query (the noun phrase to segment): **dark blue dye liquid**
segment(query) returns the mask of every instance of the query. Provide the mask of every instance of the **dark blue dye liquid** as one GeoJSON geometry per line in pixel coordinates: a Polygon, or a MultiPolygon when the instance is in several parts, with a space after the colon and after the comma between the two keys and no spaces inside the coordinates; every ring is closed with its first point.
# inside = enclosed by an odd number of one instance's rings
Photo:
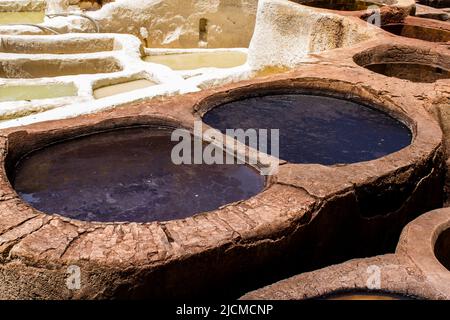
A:
{"type": "MultiPolygon", "coordinates": [[[[412,136],[410,131],[405,125],[384,113],[360,104],[350,101],[324,96],[297,94],[285,94],[281,95],[270,95],[239,100],[216,107],[205,114],[202,121],[224,133],[226,129],[280,129],[279,144],[280,158],[292,163],[315,163],[327,165],[353,163],[371,160],[382,157],[408,146],[411,142],[412,136]]],[[[268,150],[271,154],[271,143],[269,134],[268,150]]]]}
{"type": "Polygon", "coordinates": [[[188,217],[196,213],[213,210],[223,205],[252,197],[264,188],[265,180],[256,170],[244,165],[175,165],[171,160],[171,150],[178,142],[171,142],[170,131],[147,128],[134,128],[96,134],[59,143],[34,152],[20,161],[16,167],[12,179],[13,186],[23,199],[39,210],[48,213],[54,213],[81,220],[109,222],[118,221],[133,221],[137,222],[164,221],[188,217]]]}

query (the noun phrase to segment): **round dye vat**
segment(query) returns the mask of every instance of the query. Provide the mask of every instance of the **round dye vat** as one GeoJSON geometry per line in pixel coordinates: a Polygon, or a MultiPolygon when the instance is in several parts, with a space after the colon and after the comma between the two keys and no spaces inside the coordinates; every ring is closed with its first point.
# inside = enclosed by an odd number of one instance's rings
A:
{"type": "MultiPolygon", "coordinates": [[[[301,94],[284,94],[282,95],[269,95],[244,99],[228,103],[214,108],[205,114],[203,118],[205,123],[225,133],[225,129],[279,129],[279,152],[280,158],[292,163],[315,163],[327,165],[342,163],[354,163],[379,158],[408,146],[412,138],[410,130],[403,124],[382,112],[354,102],[331,97],[301,94]]],[[[268,134],[268,152],[273,154],[271,147],[270,134],[268,134]]]]}
{"type": "Polygon", "coordinates": [[[432,83],[438,80],[450,78],[450,71],[443,68],[439,66],[415,63],[403,62],[388,62],[384,63],[375,63],[363,66],[371,71],[387,76],[407,80],[414,82],[425,83],[432,83]]]}
{"type": "Polygon", "coordinates": [[[341,11],[356,11],[365,10],[371,6],[375,5],[379,6],[383,6],[384,4],[366,1],[352,0],[290,0],[293,2],[312,7],[325,9],[341,11]]]}
{"type": "Polygon", "coordinates": [[[196,213],[212,210],[226,204],[246,199],[260,192],[265,187],[265,179],[255,170],[245,165],[174,165],[171,160],[171,150],[178,143],[171,141],[171,130],[142,127],[124,129],[85,136],[55,144],[31,153],[22,159],[15,168],[11,178],[12,184],[21,197],[35,208],[47,213],[54,213],[81,220],[108,222],[121,221],[147,222],[152,221],[164,221],[188,217],[196,213]]]}

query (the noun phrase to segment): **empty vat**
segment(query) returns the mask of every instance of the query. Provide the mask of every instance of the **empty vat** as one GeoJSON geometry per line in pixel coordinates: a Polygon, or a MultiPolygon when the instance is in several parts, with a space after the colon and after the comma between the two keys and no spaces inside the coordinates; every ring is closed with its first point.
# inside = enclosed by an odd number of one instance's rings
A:
{"type": "Polygon", "coordinates": [[[18,162],[10,176],[11,181],[18,194],[27,202],[39,210],[51,214],[55,213],[76,219],[94,221],[128,221],[143,222],[183,218],[197,213],[216,209],[223,205],[252,197],[264,188],[265,180],[257,171],[245,165],[175,165],[171,160],[171,152],[176,143],[171,141],[171,129],[150,127],[136,127],[94,134],[56,143],[31,153],[18,162]]]}
{"type": "Polygon", "coordinates": [[[450,78],[450,56],[442,54],[440,52],[413,46],[397,44],[399,45],[381,45],[364,51],[357,54],[353,57],[354,62],[360,66],[374,72],[388,77],[392,77],[419,83],[432,83],[438,80],[450,78]]]}
{"type": "Polygon", "coordinates": [[[167,66],[174,70],[189,70],[208,67],[223,68],[230,68],[245,64],[247,59],[246,53],[235,51],[213,51],[211,52],[203,52],[181,53],[172,54],[152,55],[146,57],[144,61],[155,63],[162,64],[167,66]]]}
{"type": "Polygon", "coordinates": [[[119,94],[133,91],[150,87],[151,87],[157,84],[149,80],[143,79],[139,79],[121,83],[100,87],[94,90],[94,97],[97,99],[113,96],[119,94]]]}
{"type": "Polygon", "coordinates": [[[442,79],[446,79],[450,78],[450,71],[439,66],[426,64],[407,62],[383,62],[379,63],[374,63],[363,66],[372,71],[389,77],[393,77],[401,79],[408,80],[413,82],[432,83],[438,80],[442,79]]]}
{"type": "Polygon", "coordinates": [[[450,32],[446,30],[435,28],[421,26],[417,25],[403,24],[390,24],[382,26],[382,29],[391,33],[399,36],[418,39],[431,42],[445,42],[450,41],[450,32]]]}
{"type": "MultiPolygon", "coordinates": [[[[245,98],[220,105],[207,112],[203,117],[205,123],[224,132],[228,129],[238,128],[245,129],[279,129],[279,148],[280,158],[292,163],[316,163],[328,165],[340,163],[351,163],[365,161],[379,158],[401,149],[409,145],[411,141],[411,132],[403,123],[376,109],[354,102],[324,95],[294,94],[274,94],[245,98]]],[[[269,138],[269,147],[271,143],[269,138]]]]}
{"type": "Polygon", "coordinates": [[[47,85],[16,85],[0,86],[0,102],[11,101],[29,100],[46,99],[58,98],[62,97],[71,96],[77,96],[77,88],[72,84],[49,84],[47,85]]]}

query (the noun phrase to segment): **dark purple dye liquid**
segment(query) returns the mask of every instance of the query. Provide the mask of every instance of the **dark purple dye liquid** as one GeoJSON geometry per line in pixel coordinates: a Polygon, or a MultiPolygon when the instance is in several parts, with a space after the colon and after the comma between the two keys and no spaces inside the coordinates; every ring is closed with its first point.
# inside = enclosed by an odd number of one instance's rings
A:
{"type": "Polygon", "coordinates": [[[132,128],[96,134],[58,143],[32,153],[19,162],[12,178],[14,187],[23,199],[37,209],[47,213],[55,213],[75,219],[101,222],[128,221],[140,222],[163,221],[188,217],[197,213],[216,209],[223,205],[252,197],[264,188],[265,180],[257,171],[245,165],[174,165],[171,160],[171,150],[177,143],[170,140],[171,131],[166,129],[144,128],[132,128]]]}
{"type": "MultiPolygon", "coordinates": [[[[405,125],[386,114],[372,108],[349,101],[332,97],[300,94],[284,94],[282,95],[271,95],[249,98],[224,104],[213,109],[206,113],[203,118],[205,123],[225,133],[226,129],[240,128],[246,130],[251,128],[260,129],[279,129],[280,158],[292,163],[315,163],[327,165],[361,162],[376,159],[399,150],[411,144],[411,132],[405,125]]],[[[271,151],[269,138],[269,153],[271,151]]]]}

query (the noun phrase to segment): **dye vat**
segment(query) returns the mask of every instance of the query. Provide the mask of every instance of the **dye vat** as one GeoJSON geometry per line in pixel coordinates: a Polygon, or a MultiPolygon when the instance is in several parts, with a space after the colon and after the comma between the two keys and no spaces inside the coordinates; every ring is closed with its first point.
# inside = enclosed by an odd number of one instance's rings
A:
{"type": "MultiPolygon", "coordinates": [[[[409,145],[412,137],[409,129],[399,121],[380,111],[354,102],[326,96],[301,94],[278,94],[247,98],[217,106],[205,114],[203,118],[205,123],[223,132],[227,129],[235,128],[248,129],[279,129],[279,150],[280,158],[292,163],[317,163],[327,165],[342,163],[352,163],[376,159],[401,149],[409,145]]],[[[269,133],[268,151],[272,154],[270,135],[269,133]]]]}
{"type": "Polygon", "coordinates": [[[356,11],[365,10],[369,7],[373,5],[382,6],[383,4],[365,1],[349,0],[290,0],[293,2],[312,7],[325,9],[341,11],[356,11]]]}
{"type": "Polygon", "coordinates": [[[361,291],[362,292],[352,292],[336,293],[322,298],[328,300],[412,300],[412,298],[408,296],[401,295],[393,293],[386,293],[378,292],[374,293],[361,291]]]}
{"type": "Polygon", "coordinates": [[[53,77],[73,75],[84,74],[111,73],[123,70],[120,64],[115,58],[85,58],[87,59],[65,60],[60,60],[56,59],[50,60],[35,60],[27,59],[3,60],[0,66],[0,78],[12,78],[16,79],[23,78],[34,78],[53,77]]]}
{"type": "Polygon", "coordinates": [[[0,12],[0,25],[5,24],[36,24],[43,23],[44,21],[45,16],[45,12],[0,12]]]}
{"type": "Polygon", "coordinates": [[[89,53],[110,51],[114,51],[114,38],[86,38],[74,36],[73,38],[60,39],[59,36],[33,36],[32,38],[19,36],[8,36],[2,38],[0,42],[0,52],[23,54],[70,54],[89,53]]]}
{"type": "Polygon", "coordinates": [[[175,165],[171,160],[172,149],[178,143],[171,141],[171,129],[150,127],[138,127],[94,134],[60,142],[31,153],[18,162],[10,176],[12,184],[22,199],[37,209],[50,214],[58,214],[80,220],[109,222],[116,221],[131,221],[138,222],[163,221],[188,217],[197,213],[216,209],[223,205],[246,199],[260,192],[265,187],[265,179],[255,170],[245,165],[175,165]]]}
{"type": "Polygon", "coordinates": [[[0,102],[28,100],[49,99],[71,96],[77,96],[77,88],[72,84],[50,84],[48,85],[28,85],[14,86],[10,85],[6,86],[0,86],[0,102]]]}
{"type": "Polygon", "coordinates": [[[450,71],[445,69],[440,66],[416,63],[402,62],[384,62],[382,63],[374,63],[366,65],[364,67],[376,73],[391,77],[407,80],[414,82],[427,83],[432,83],[438,80],[450,78],[450,71]]]}
{"type": "Polygon", "coordinates": [[[439,235],[439,236],[435,244],[434,250],[435,252],[436,257],[439,261],[446,269],[450,271],[450,228],[445,230],[439,235]]]}
{"type": "Polygon", "coordinates": [[[95,99],[99,99],[108,97],[124,93],[133,91],[150,87],[151,87],[157,84],[149,80],[143,79],[135,80],[117,84],[106,86],[95,89],[93,93],[95,99]]]}
{"type": "Polygon", "coordinates": [[[402,24],[389,24],[382,26],[382,29],[391,33],[399,36],[418,39],[431,42],[445,42],[450,41],[450,32],[446,30],[439,29],[414,25],[402,24]]]}
{"type": "Polygon", "coordinates": [[[162,64],[167,66],[174,70],[190,70],[209,67],[220,68],[231,68],[245,64],[247,60],[247,56],[245,53],[236,51],[215,51],[211,52],[206,52],[184,53],[175,54],[153,55],[145,57],[145,61],[155,63],[162,64]]]}

